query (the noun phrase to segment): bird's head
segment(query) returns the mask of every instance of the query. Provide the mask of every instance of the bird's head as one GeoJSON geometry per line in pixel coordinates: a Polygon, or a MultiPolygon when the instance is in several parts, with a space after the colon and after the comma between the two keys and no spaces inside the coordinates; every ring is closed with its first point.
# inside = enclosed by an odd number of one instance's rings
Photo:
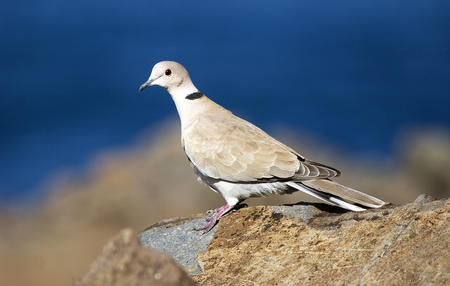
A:
{"type": "Polygon", "coordinates": [[[170,92],[185,85],[192,84],[189,74],[185,68],[180,64],[176,62],[172,61],[161,61],[154,65],[150,76],[146,82],[140,86],[139,91],[144,90],[147,86],[157,85],[162,87],[166,89],[170,92]]]}

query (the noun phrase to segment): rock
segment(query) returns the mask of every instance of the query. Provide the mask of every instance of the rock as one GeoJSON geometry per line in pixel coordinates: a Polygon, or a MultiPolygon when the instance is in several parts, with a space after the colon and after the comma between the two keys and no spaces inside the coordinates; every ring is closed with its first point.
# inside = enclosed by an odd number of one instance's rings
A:
{"type": "Polygon", "coordinates": [[[200,236],[198,232],[192,231],[193,226],[201,222],[198,218],[180,220],[159,224],[143,232],[140,237],[143,244],[161,249],[172,253],[179,264],[183,265],[193,275],[193,279],[202,285],[344,285],[450,285],[450,200],[432,201],[428,196],[421,196],[413,203],[398,207],[389,205],[381,209],[358,212],[347,212],[320,204],[269,207],[263,206],[243,208],[222,218],[218,226],[206,235],[200,236]]]}
{"type": "Polygon", "coordinates": [[[426,194],[422,194],[418,196],[414,202],[414,203],[419,204],[421,204],[431,202],[435,200],[432,196],[426,194]]]}
{"type": "Polygon", "coordinates": [[[208,243],[210,242],[218,226],[217,225],[209,232],[205,234],[200,231],[195,231],[194,228],[199,226],[206,221],[204,218],[196,219],[186,218],[184,219],[177,218],[161,222],[150,227],[145,231],[140,234],[141,243],[146,247],[153,248],[169,253],[189,274],[197,274],[201,272],[200,266],[197,260],[198,253],[206,251],[208,243]]]}
{"type": "Polygon", "coordinates": [[[136,236],[131,230],[124,230],[105,247],[104,251],[77,285],[194,285],[194,281],[201,285],[450,285],[450,199],[433,201],[431,197],[421,195],[412,203],[401,206],[388,205],[383,208],[361,212],[348,212],[321,204],[304,204],[277,206],[262,206],[242,208],[222,218],[213,230],[205,234],[192,229],[205,221],[197,216],[167,220],[152,226],[140,234],[140,240],[146,247],[140,245],[136,236]],[[192,276],[193,280],[166,254],[155,251],[153,247],[170,253],[192,276]]]}
{"type": "Polygon", "coordinates": [[[83,286],[98,286],[102,285],[114,286],[125,285],[129,286],[150,285],[172,286],[179,285],[186,286],[195,285],[194,281],[183,271],[169,255],[161,252],[145,248],[141,246],[135,233],[130,229],[125,229],[117,236],[105,246],[102,253],[91,266],[87,274],[79,281],[74,285],[83,286]]]}

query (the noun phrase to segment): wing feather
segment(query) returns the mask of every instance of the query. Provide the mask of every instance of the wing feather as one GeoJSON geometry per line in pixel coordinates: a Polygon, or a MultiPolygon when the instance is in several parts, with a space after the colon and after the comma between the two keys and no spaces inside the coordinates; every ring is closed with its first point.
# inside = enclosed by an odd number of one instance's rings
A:
{"type": "Polygon", "coordinates": [[[183,143],[186,154],[190,160],[202,174],[211,178],[233,182],[259,182],[283,180],[301,181],[309,179],[332,178],[340,174],[338,170],[319,163],[307,160],[291,148],[283,144],[252,124],[227,112],[228,113],[205,115],[201,116],[185,130],[183,130],[183,143]]]}

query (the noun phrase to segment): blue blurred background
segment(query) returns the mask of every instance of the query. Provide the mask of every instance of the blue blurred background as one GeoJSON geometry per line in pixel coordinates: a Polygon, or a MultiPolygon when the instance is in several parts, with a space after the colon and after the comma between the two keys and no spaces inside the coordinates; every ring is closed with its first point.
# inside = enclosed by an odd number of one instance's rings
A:
{"type": "Polygon", "coordinates": [[[176,115],[172,101],[162,88],[150,88],[141,97],[136,90],[147,78],[153,65],[160,60],[175,60],[181,62],[189,71],[197,87],[212,99],[265,129],[280,125],[309,134],[356,156],[374,156],[382,160],[392,155],[395,138],[407,129],[450,126],[450,1],[444,1],[260,1],[228,1],[224,3],[200,1],[90,1],[20,0],[0,3],[0,201],[32,198],[47,177],[61,170],[82,168],[98,151],[126,146],[147,128],[154,128],[163,121],[176,115]]]}

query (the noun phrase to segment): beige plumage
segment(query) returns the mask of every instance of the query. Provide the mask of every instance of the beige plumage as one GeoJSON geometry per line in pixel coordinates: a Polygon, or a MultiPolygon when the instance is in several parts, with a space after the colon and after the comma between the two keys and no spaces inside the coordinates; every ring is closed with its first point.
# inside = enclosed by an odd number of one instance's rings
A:
{"type": "MultiPolygon", "coordinates": [[[[307,160],[291,148],[276,140],[257,127],[220,107],[212,105],[210,109],[202,114],[194,123],[183,131],[183,139],[185,151],[190,160],[195,163],[196,167],[203,170],[203,174],[213,178],[233,182],[279,181],[284,179],[299,180],[336,177],[340,173],[335,169],[307,160]]],[[[211,101],[205,96],[202,101],[211,101]]]]}
{"type": "Polygon", "coordinates": [[[253,196],[259,196],[273,193],[280,194],[301,190],[330,204],[354,211],[361,211],[366,207],[374,208],[382,206],[384,202],[378,199],[330,180],[340,175],[339,171],[331,167],[308,160],[291,148],[276,140],[254,125],[234,115],[229,111],[215,103],[198,91],[192,82],[187,71],[179,63],[166,61],[155,65],[148,81],[141,86],[140,91],[151,85],[159,85],[167,89],[175,103],[180,117],[182,130],[182,144],[185,152],[199,179],[223,196],[227,204],[217,210],[216,214],[201,229],[209,230],[223,214],[230,210],[239,202],[253,196]]]}

